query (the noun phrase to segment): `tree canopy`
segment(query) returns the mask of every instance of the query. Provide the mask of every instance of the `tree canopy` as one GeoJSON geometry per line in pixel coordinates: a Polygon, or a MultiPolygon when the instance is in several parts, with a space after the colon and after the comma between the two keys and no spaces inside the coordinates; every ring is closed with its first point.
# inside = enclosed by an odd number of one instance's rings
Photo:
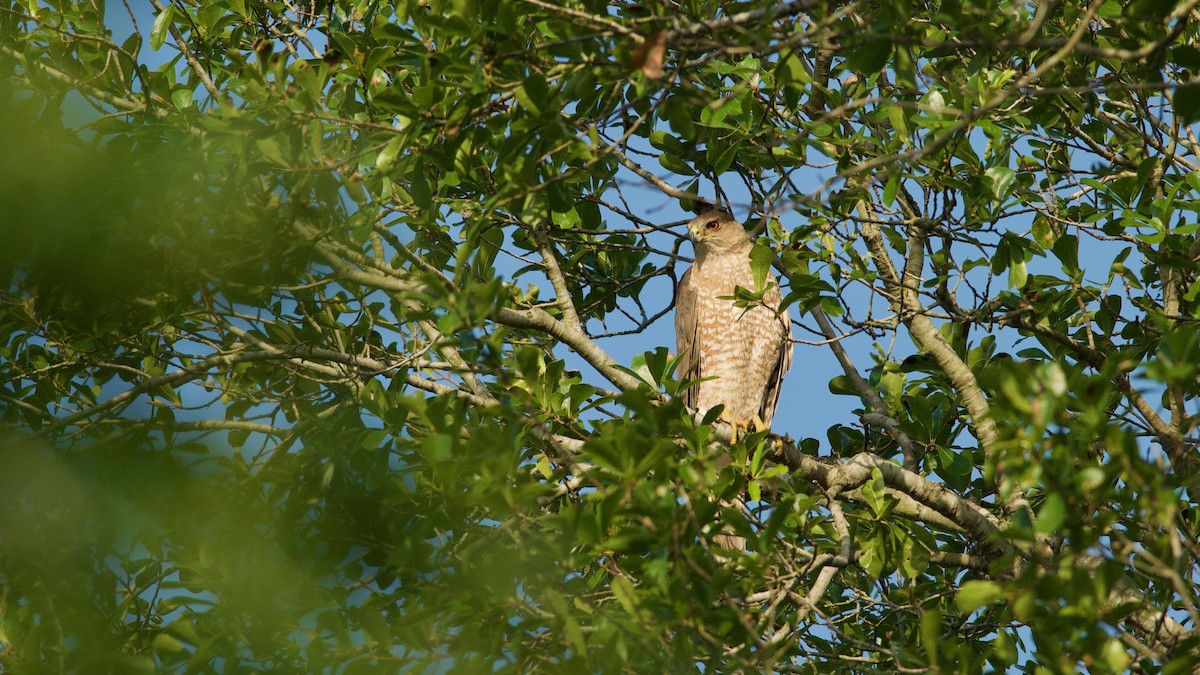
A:
{"type": "MultiPolygon", "coordinates": [[[[150,1],[154,10],[97,1],[0,3],[0,279],[0,672],[829,672],[852,671],[1190,672],[1200,660],[1200,408],[1200,144],[1194,124],[1200,117],[1200,0],[838,2],[561,0],[150,1]],[[681,223],[707,207],[726,208],[761,233],[751,264],[776,271],[796,329],[796,365],[774,427],[731,440],[729,426],[684,407],[669,334],[672,288],[692,255],[681,223]],[[728,527],[749,541],[745,556],[718,549],[713,538],[728,527]],[[813,378],[814,362],[836,364],[835,378],[813,378]],[[720,505],[745,494],[747,510],[720,505]]],[[[747,288],[730,301],[754,305],[762,296],[747,288]]]]}

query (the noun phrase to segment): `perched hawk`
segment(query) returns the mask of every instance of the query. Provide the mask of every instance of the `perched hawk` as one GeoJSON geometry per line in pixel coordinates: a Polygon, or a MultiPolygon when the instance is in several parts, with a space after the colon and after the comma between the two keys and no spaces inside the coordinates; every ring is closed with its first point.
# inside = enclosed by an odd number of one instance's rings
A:
{"type": "MultiPolygon", "coordinates": [[[[736,286],[756,290],[749,254],[753,244],[742,224],[723,212],[710,212],[697,217],[688,223],[696,254],[694,264],[682,277],[677,288],[675,318],[677,353],[682,356],[681,378],[687,380],[707,378],[683,392],[684,403],[703,412],[723,403],[722,417],[737,430],[770,425],[778,403],[782,380],[792,364],[791,323],[786,311],[780,311],[781,295],[775,276],[768,271],[766,283],[771,285],[758,305],[737,308],[732,299],[736,286]]],[[[719,547],[744,551],[744,538],[722,533],[714,538],[719,547]]]]}
{"type": "Polygon", "coordinates": [[[710,212],[697,217],[688,224],[696,252],[694,265],[682,276],[677,289],[675,322],[678,354],[683,357],[682,378],[689,380],[716,377],[693,386],[684,393],[684,404],[703,411],[724,403],[723,419],[734,425],[746,429],[752,422],[764,428],[771,423],[778,401],[782,380],[792,363],[791,324],[786,311],[780,312],[781,294],[775,276],[769,270],[765,282],[773,286],[763,296],[761,305],[737,307],[731,299],[737,286],[756,291],[749,258],[752,242],[742,224],[724,212],[710,212]]]}

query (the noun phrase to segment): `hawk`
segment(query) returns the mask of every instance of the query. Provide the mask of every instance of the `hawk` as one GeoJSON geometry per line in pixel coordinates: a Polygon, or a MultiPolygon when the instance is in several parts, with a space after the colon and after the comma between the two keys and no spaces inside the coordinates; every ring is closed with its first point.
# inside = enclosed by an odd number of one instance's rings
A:
{"type": "MultiPolygon", "coordinates": [[[[792,363],[791,325],[788,313],[780,308],[782,298],[776,278],[769,270],[765,281],[769,286],[760,303],[738,308],[730,297],[738,286],[757,291],[749,257],[753,242],[742,224],[724,212],[706,212],[687,223],[695,247],[695,261],[678,283],[675,299],[676,348],[681,360],[682,379],[693,381],[704,379],[683,392],[684,405],[704,412],[720,404],[725,406],[721,417],[737,429],[769,427],[777,406],[782,382],[792,363]]],[[[718,535],[716,542],[723,547],[744,550],[745,541],[732,535],[718,535]]]]}
{"type": "Polygon", "coordinates": [[[774,274],[769,271],[765,280],[770,286],[757,306],[737,307],[731,299],[737,286],[756,291],[749,256],[753,243],[741,223],[724,213],[710,212],[697,217],[687,224],[695,246],[695,261],[682,277],[677,287],[675,320],[677,353],[683,358],[682,371],[684,379],[717,378],[703,381],[683,393],[684,404],[704,412],[722,403],[725,407],[722,417],[731,424],[747,429],[753,423],[761,428],[770,425],[778,402],[782,380],[792,364],[791,325],[786,311],[780,311],[782,297],[774,274]]]}

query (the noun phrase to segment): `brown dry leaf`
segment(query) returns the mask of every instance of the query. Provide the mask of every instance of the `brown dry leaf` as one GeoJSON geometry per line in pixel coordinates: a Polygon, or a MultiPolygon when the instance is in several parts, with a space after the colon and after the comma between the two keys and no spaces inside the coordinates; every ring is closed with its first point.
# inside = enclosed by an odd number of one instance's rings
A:
{"type": "Polygon", "coordinates": [[[663,70],[667,37],[667,29],[661,29],[637,46],[632,53],[627,66],[632,70],[640,68],[647,79],[660,79],[663,75],[663,70]]]}

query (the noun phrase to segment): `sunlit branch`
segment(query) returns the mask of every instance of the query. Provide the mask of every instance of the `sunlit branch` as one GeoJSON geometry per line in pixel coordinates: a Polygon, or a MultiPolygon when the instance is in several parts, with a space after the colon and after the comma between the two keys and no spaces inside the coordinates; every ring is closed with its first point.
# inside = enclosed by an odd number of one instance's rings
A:
{"type": "MultiPolygon", "coordinates": [[[[167,27],[178,48],[185,58],[190,68],[196,75],[210,95],[214,103],[220,104],[226,100],[226,96],[216,85],[195,55],[184,38],[181,31],[172,23],[167,27]]],[[[149,0],[158,12],[164,11],[164,7],[160,0],[149,0]]],[[[181,7],[176,11],[187,12],[186,8],[181,7]]]]}
{"type": "Polygon", "coordinates": [[[521,310],[503,307],[497,310],[493,317],[497,323],[512,328],[529,329],[542,332],[566,344],[598,370],[603,376],[622,390],[632,390],[642,386],[641,381],[618,367],[616,362],[581,330],[570,327],[556,319],[543,309],[537,308],[521,310]]]}
{"type": "MultiPolygon", "coordinates": [[[[921,306],[915,287],[915,280],[902,279],[893,264],[879,228],[870,214],[866,213],[867,205],[860,201],[862,221],[861,232],[882,279],[890,295],[900,301],[893,300],[893,310],[899,312],[903,321],[924,353],[934,359],[958,392],[972,420],[973,428],[986,455],[994,459],[997,434],[986,397],[969,367],[945,340],[928,316],[916,312],[921,306]]],[[[1019,493],[1019,489],[1013,488],[1013,494],[1019,493]]]]}
{"type": "Polygon", "coordinates": [[[274,351],[248,351],[248,350],[216,355],[202,360],[175,371],[148,379],[106,400],[90,407],[54,421],[50,426],[53,429],[61,429],[124,404],[130,402],[140,395],[158,390],[166,386],[173,386],[200,377],[215,367],[231,367],[235,364],[276,358],[274,351]]]}
{"type": "Polygon", "coordinates": [[[919,465],[919,455],[910,437],[900,427],[899,422],[890,415],[886,405],[878,394],[860,374],[842,345],[834,328],[820,307],[816,306],[810,312],[816,321],[820,330],[826,337],[826,341],[842,368],[843,372],[853,385],[865,402],[871,407],[872,411],[861,416],[864,422],[884,428],[893,439],[901,446],[904,456],[904,466],[911,471],[916,471],[919,465]]]}
{"type": "Polygon", "coordinates": [[[582,329],[581,321],[557,258],[557,254],[548,239],[548,231],[550,224],[536,225],[534,234],[546,273],[556,294],[555,301],[562,315],[562,320],[567,327],[578,330],[582,329]]]}

